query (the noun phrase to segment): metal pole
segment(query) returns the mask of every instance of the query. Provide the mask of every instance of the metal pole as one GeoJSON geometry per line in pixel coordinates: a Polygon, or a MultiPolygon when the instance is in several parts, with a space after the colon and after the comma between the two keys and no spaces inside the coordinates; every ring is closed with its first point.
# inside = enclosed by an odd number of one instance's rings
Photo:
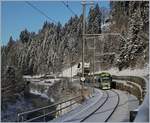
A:
{"type": "Polygon", "coordinates": [[[20,122],[20,115],[18,113],[18,122],[20,122]]]}
{"type": "Polygon", "coordinates": [[[72,81],[72,54],[71,56],[71,83],[72,81]]]}
{"type": "Polygon", "coordinates": [[[43,111],[44,116],[43,119],[44,117],[44,122],[46,122],[45,111],[44,109],[43,111]]]}
{"type": "MultiPolygon", "coordinates": [[[[83,33],[82,38],[82,77],[84,77],[84,50],[85,36],[84,38],[85,30],[85,15],[86,17],[85,13],[86,1],[84,0],[82,1],[83,9],[83,23],[82,27],[83,25],[83,30],[82,35],[83,33]]],[[[81,80],[81,95],[83,99],[83,83],[81,80]]]]}
{"type": "Polygon", "coordinates": [[[60,107],[59,116],[63,115],[62,114],[62,107],[60,103],[60,107]]]}
{"type": "Polygon", "coordinates": [[[71,66],[71,83],[72,81],[72,64],[71,66]]]}
{"type": "Polygon", "coordinates": [[[22,114],[21,119],[21,121],[24,122],[24,118],[22,114]]]}
{"type": "MultiPolygon", "coordinates": [[[[71,77],[70,75],[71,79],[71,83],[72,81],[72,53],[69,57],[70,61],[70,65],[71,69],[70,68],[71,72],[71,77]]],[[[69,54],[70,54],[70,53],[69,52],[69,54]]]]}
{"type": "Polygon", "coordinates": [[[90,75],[89,79],[90,79],[89,87],[91,92],[92,92],[92,88],[91,90],[92,86],[92,68],[91,67],[92,61],[91,57],[90,59],[90,75]]]}
{"type": "Polygon", "coordinates": [[[94,76],[95,72],[95,39],[94,37],[94,41],[93,44],[94,42],[93,55],[93,92],[94,94],[94,90],[95,80],[95,74],[94,76]]]}

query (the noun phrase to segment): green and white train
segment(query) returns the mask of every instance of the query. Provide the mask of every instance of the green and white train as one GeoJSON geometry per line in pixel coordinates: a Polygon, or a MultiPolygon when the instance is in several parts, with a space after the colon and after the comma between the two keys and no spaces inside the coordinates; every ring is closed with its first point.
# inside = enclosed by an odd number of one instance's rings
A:
{"type": "Polygon", "coordinates": [[[112,78],[111,74],[110,74],[106,72],[101,72],[103,73],[98,74],[99,80],[98,78],[99,84],[100,89],[107,90],[107,89],[111,89],[112,78]]]}

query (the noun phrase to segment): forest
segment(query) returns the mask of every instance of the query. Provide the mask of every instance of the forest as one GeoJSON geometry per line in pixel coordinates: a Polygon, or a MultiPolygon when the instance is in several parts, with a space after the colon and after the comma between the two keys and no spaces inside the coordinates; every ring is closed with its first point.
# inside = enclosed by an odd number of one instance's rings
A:
{"type": "MultiPolygon", "coordinates": [[[[18,91],[22,81],[22,75],[31,75],[57,73],[61,72],[64,68],[69,67],[70,59],[76,64],[81,61],[82,55],[82,15],[78,16],[72,16],[63,26],[59,21],[57,24],[47,21],[45,21],[41,29],[39,29],[38,33],[30,32],[26,29],[20,32],[19,39],[16,40],[15,41],[11,35],[7,45],[1,47],[1,87],[5,88],[11,85],[15,86],[14,87],[11,92],[18,91]],[[70,56],[74,56],[71,59],[70,56]]],[[[107,61],[104,65],[109,66],[102,69],[109,69],[112,67],[117,67],[120,71],[124,69],[131,68],[135,69],[138,68],[142,68],[148,64],[149,54],[149,1],[143,1],[139,2],[135,1],[110,1],[110,10],[107,10],[107,15],[105,18],[105,14],[97,3],[94,8],[91,8],[88,14],[86,25],[86,33],[92,34],[93,33],[120,33],[127,40],[123,40],[119,38],[115,39],[108,36],[105,40],[104,47],[104,52],[114,52],[118,54],[117,57],[111,56],[106,57],[102,57],[102,61],[107,61]],[[102,26],[109,22],[106,30],[102,29],[102,26]]]]}

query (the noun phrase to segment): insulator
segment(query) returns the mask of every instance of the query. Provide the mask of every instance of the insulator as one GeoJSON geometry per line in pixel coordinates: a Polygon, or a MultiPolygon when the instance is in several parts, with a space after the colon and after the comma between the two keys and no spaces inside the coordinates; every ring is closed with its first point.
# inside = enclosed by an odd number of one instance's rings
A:
{"type": "Polygon", "coordinates": [[[86,0],[82,0],[81,4],[82,2],[82,4],[86,4],[86,0]]]}
{"type": "Polygon", "coordinates": [[[94,1],[92,0],[90,1],[90,5],[91,9],[94,9],[94,1]]]}

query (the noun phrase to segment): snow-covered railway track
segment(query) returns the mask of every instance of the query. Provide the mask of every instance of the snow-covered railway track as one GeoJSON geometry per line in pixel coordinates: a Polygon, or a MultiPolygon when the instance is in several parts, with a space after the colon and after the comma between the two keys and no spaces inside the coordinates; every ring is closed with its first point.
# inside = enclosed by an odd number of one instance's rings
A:
{"type": "MultiPolygon", "coordinates": [[[[105,98],[102,104],[95,110],[87,116],[80,121],[81,122],[83,122],[90,117],[98,110],[105,104],[109,97],[109,95],[107,91],[105,92],[107,96],[105,98]]],[[[100,98],[100,100],[98,102],[102,100],[100,98]]],[[[103,96],[103,98],[104,98],[104,97],[103,96]]]]}
{"type": "Polygon", "coordinates": [[[91,121],[100,122],[107,122],[113,114],[118,106],[119,104],[120,99],[119,95],[116,91],[112,90],[108,90],[110,91],[105,91],[107,96],[106,95],[104,102],[103,100],[103,104],[102,102],[99,107],[92,112],[87,116],[83,118],[80,122],[93,122],[91,121]]]}
{"type": "Polygon", "coordinates": [[[108,121],[113,114],[117,108],[119,104],[120,100],[119,94],[115,91],[111,90],[115,93],[116,93],[117,97],[117,101],[116,105],[113,110],[110,114],[105,121],[106,123],[108,121]]]}

